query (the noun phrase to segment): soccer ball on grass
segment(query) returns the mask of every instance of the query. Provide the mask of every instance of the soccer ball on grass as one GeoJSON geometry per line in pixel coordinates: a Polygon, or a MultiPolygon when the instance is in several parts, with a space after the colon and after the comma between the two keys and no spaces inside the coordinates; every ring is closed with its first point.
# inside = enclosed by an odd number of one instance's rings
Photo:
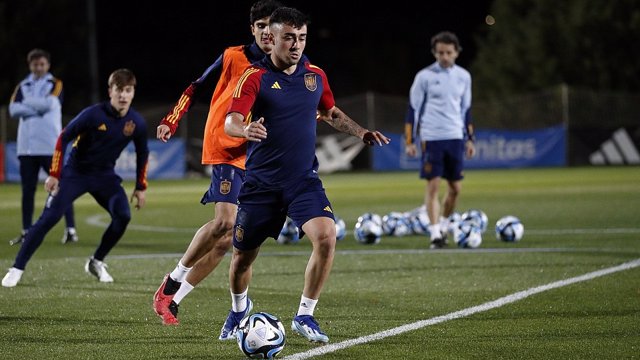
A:
{"type": "Polygon", "coordinates": [[[499,240],[506,242],[516,242],[521,240],[523,236],[524,231],[524,227],[522,223],[518,218],[514,216],[509,215],[503,217],[498,220],[495,227],[496,237],[499,240]]]}
{"type": "Polygon", "coordinates": [[[360,243],[365,244],[376,244],[380,242],[381,237],[383,233],[382,225],[382,221],[381,217],[377,214],[373,213],[365,213],[358,218],[354,230],[354,236],[356,240],[360,243]]]}
{"type": "Polygon", "coordinates": [[[272,359],[282,351],[285,345],[285,329],[281,321],[274,315],[264,312],[259,312],[251,315],[241,321],[236,334],[236,340],[241,351],[250,358],[255,359],[272,359]]]}

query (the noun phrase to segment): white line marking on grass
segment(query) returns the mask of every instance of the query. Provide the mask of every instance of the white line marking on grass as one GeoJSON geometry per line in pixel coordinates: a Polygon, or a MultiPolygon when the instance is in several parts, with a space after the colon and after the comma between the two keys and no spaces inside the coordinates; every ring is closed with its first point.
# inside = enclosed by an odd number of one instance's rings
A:
{"type": "MultiPolygon", "coordinates": [[[[640,228],[609,228],[601,229],[593,228],[591,229],[526,229],[526,233],[532,235],[553,235],[576,234],[633,234],[640,233],[640,228]]],[[[149,225],[129,224],[127,229],[143,231],[165,233],[195,233],[199,228],[189,228],[167,227],[149,225]]],[[[97,214],[87,218],[86,223],[90,225],[103,228],[107,227],[109,223],[107,214],[97,214]]]]}
{"type": "MultiPolygon", "coordinates": [[[[195,233],[197,230],[197,228],[184,228],[166,227],[146,225],[130,224],[126,229],[146,231],[150,232],[171,233],[195,233]]],[[[106,228],[109,224],[109,222],[105,220],[109,216],[101,214],[97,214],[89,217],[86,219],[86,223],[97,227],[106,228]]]]}
{"type": "MultiPolygon", "coordinates": [[[[455,254],[466,253],[560,253],[564,252],[579,253],[598,253],[609,252],[616,253],[621,251],[617,249],[591,248],[499,248],[477,249],[463,249],[453,248],[451,249],[441,249],[437,250],[425,249],[385,249],[341,250],[337,250],[335,255],[382,255],[405,254],[409,255],[426,254],[457,253],[455,254]]],[[[110,255],[109,259],[145,259],[182,257],[184,253],[155,253],[151,254],[110,255]]],[[[309,250],[293,250],[289,251],[278,251],[276,252],[266,251],[260,254],[260,256],[309,256],[309,250]]],[[[229,252],[224,256],[230,256],[229,252]]]]}
{"type": "Polygon", "coordinates": [[[621,271],[632,269],[640,266],[640,258],[632,261],[616,266],[588,273],[582,275],[517,292],[483,304],[433,318],[408,324],[373,334],[333,344],[323,346],[304,352],[290,355],[282,358],[286,360],[300,360],[310,358],[316,356],[330,353],[357,345],[379,340],[432,325],[468,316],[500,307],[529,297],[536,294],[550,290],[593,279],[621,271]]]}

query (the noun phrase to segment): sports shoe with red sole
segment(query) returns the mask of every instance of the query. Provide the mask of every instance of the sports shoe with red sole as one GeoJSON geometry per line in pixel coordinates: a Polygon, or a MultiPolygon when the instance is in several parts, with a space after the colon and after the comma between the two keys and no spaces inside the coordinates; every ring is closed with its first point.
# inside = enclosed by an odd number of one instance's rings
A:
{"type": "Polygon", "coordinates": [[[176,316],[177,314],[177,303],[175,309],[175,314],[173,314],[170,308],[174,295],[165,295],[164,291],[169,275],[168,273],[164,278],[162,284],[155,293],[153,299],[153,307],[156,314],[162,318],[164,325],[178,325],[179,321],[176,316]]]}

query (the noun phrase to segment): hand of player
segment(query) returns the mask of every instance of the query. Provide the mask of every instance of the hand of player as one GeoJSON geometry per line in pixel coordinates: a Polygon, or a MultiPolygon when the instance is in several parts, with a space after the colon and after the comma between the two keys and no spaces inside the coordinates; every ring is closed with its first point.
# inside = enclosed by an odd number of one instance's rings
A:
{"type": "Polygon", "coordinates": [[[476,150],[473,141],[469,140],[468,139],[465,143],[465,153],[467,158],[472,158],[475,154],[476,150]]]}
{"type": "Polygon", "coordinates": [[[243,132],[245,138],[250,141],[261,142],[262,140],[267,138],[267,132],[266,128],[263,124],[265,119],[261,117],[261,118],[256,121],[251,122],[244,127],[243,132]]]}
{"type": "Polygon", "coordinates": [[[134,190],[134,191],[130,199],[130,202],[133,202],[134,198],[137,200],[135,206],[136,210],[140,209],[144,206],[146,202],[145,195],[145,191],[143,190],[134,190]]]}
{"type": "Polygon", "coordinates": [[[413,157],[417,156],[417,149],[416,144],[412,143],[410,144],[406,144],[405,147],[405,154],[409,156],[409,157],[413,157]]]}
{"type": "Polygon", "coordinates": [[[58,191],[59,187],[59,179],[56,178],[52,176],[48,176],[45,181],[44,186],[45,187],[45,191],[55,196],[55,195],[58,191]]]}
{"type": "Polygon", "coordinates": [[[171,136],[171,132],[169,126],[162,124],[157,127],[157,139],[166,142],[169,140],[171,136]]]}
{"type": "Polygon", "coordinates": [[[362,140],[366,144],[370,146],[372,146],[376,144],[376,143],[381,146],[384,144],[388,144],[391,140],[378,131],[367,131],[363,136],[362,140]]]}

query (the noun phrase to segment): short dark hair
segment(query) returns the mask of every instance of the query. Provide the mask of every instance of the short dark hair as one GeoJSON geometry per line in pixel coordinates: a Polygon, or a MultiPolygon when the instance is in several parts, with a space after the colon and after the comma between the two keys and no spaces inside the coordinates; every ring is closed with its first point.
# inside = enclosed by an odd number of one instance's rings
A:
{"type": "Polygon", "coordinates": [[[115,70],[111,73],[108,80],[108,85],[110,89],[114,85],[120,88],[130,85],[135,87],[137,84],[136,78],[132,71],[128,69],[123,68],[115,70]]]}
{"type": "Polygon", "coordinates": [[[283,5],[279,2],[275,0],[262,0],[255,2],[252,6],[250,10],[250,24],[254,25],[253,24],[257,21],[263,18],[269,17],[275,10],[283,5]]]}
{"type": "Polygon", "coordinates": [[[34,60],[37,59],[42,58],[46,58],[49,63],[50,61],[50,53],[42,49],[37,48],[30,50],[27,56],[27,62],[30,63],[34,60]]]}
{"type": "Polygon", "coordinates": [[[462,47],[461,47],[457,36],[453,32],[447,31],[443,31],[431,37],[431,47],[432,51],[435,50],[436,44],[439,43],[449,44],[453,44],[455,48],[458,52],[462,51],[462,47]]]}
{"type": "Polygon", "coordinates": [[[298,29],[304,26],[309,24],[309,17],[305,14],[298,10],[294,8],[286,7],[280,7],[271,14],[270,23],[271,24],[277,23],[289,25],[298,29]]]}

